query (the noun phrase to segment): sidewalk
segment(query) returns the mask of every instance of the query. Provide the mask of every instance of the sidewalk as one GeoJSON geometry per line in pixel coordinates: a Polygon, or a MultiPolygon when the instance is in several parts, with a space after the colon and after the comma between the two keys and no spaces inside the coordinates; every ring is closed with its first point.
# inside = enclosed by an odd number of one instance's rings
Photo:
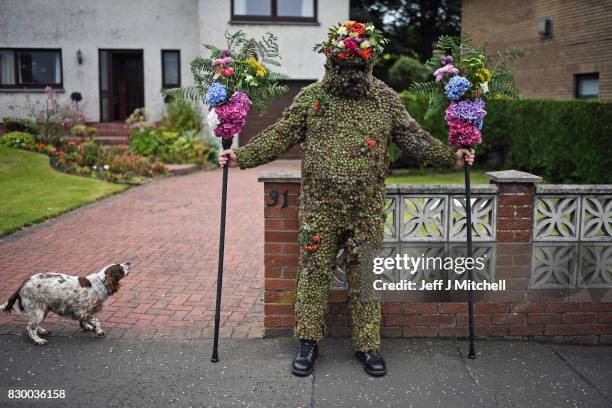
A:
{"type": "Polygon", "coordinates": [[[32,346],[24,336],[0,335],[0,347],[4,356],[0,361],[0,406],[125,407],[400,407],[609,407],[612,403],[612,347],[558,346],[535,343],[477,342],[478,358],[472,361],[465,358],[466,342],[396,339],[383,341],[383,353],[388,363],[388,376],[381,378],[369,378],[351,355],[350,340],[329,340],[323,344],[314,375],[304,378],[292,376],[288,366],[296,348],[292,339],[225,339],[221,343],[219,364],[210,363],[211,341],[141,341],[88,338],[51,337],[49,346],[42,348],[32,346]],[[62,401],[7,403],[7,390],[16,389],[64,389],[68,397],[62,401]]]}

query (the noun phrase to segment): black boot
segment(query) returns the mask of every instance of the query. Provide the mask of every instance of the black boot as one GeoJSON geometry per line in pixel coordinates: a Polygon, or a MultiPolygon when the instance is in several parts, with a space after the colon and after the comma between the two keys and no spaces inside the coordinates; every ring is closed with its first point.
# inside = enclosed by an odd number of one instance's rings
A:
{"type": "Polygon", "coordinates": [[[315,360],[318,356],[318,348],[316,340],[300,340],[300,343],[298,353],[292,363],[292,373],[297,376],[307,376],[313,372],[315,360]]]}
{"type": "Polygon", "coordinates": [[[386,365],[384,360],[378,352],[370,351],[366,352],[358,351],[354,354],[363,365],[364,371],[370,375],[375,377],[382,376],[386,375],[386,365]]]}

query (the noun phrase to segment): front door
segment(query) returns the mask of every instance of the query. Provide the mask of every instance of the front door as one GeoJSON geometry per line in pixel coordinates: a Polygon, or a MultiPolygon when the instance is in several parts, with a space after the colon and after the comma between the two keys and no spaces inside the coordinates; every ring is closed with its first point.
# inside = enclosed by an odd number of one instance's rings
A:
{"type": "Polygon", "coordinates": [[[137,108],[144,107],[144,88],[143,55],[141,50],[100,50],[100,90],[101,122],[107,122],[124,121],[137,108]]]}

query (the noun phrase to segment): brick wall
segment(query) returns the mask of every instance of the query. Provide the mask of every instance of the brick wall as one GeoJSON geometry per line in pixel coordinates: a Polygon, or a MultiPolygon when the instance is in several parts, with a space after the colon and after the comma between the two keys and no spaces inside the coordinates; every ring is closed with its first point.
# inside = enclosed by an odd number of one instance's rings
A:
{"type": "Polygon", "coordinates": [[[487,42],[491,52],[516,48],[523,50],[526,56],[518,63],[517,80],[524,95],[531,98],[572,99],[575,95],[575,74],[599,73],[599,90],[601,99],[612,99],[612,44],[610,25],[612,18],[612,3],[608,0],[516,0],[509,2],[501,2],[494,0],[463,0],[462,5],[462,30],[470,34],[476,44],[487,42]],[[538,30],[538,22],[548,16],[553,17],[553,34],[551,38],[541,39],[538,30]]]}
{"type": "MultiPolygon", "coordinates": [[[[506,279],[507,289],[502,292],[476,292],[475,319],[478,337],[501,337],[543,339],[550,341],[589,344],[612,344],[612,304],[609,294],[598,299],[578,297],[579,301],[545,290],[540,291],[528,289],[531,254],[531,235],[534,210],[534,184],[540,178],[518,172],[512,178],[512,173],[504,172],[504,177],[498,177],[494,171],[490,176],[498,186],[497,243],[495,266],[496,279],[506,279]]],[[[295,321],[293,306],[295,299],[296,277],[299,259],[298,232],[299,173],[275,173],[259,177],[264,184],[265,252],[264,336],[292,336],[295,321]]],[[[393,294],[384,300],[382,306],[383,317],[381,331],[384,337],[468,337],[467,293],[442,294],[423,292],[415,292],[399,298],[393,294]]],[[[327,321],[328,334],[332,336],[348,336],[351,332],[351,324],[345,291],[330,291],[327,321]]]]}
{"type": "Polygon", "coordinates": [[[300,183],[288,182],[281,182],[265,183],[264,187],[265,201],[264,215],[265,219],[264,271],[265,283],[264,306],[265,336],[290,335],[295,321],[293,306],[295,299],[296,278],[299,256],[299,246],[297,242],[298,232],[298,210],[297,205],[300,188],[300,183]]]}

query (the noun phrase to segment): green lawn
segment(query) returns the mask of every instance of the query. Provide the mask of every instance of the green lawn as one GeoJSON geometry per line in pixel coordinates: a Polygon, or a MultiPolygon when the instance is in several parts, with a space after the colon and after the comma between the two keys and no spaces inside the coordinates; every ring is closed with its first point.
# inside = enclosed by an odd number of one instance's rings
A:
{"type": "MultiPolygon", "coordinates": [[[[396,175],[393,174],[386,179],[386,184],[464,184],[464,174],[463,170],[453,171],[454,172],[425,174],[422,171],[416,170],[414,175],[409,173],[405,175],[406,171],[404,171],[396,175]]],[[[489,184],[490,181],[483,170],[473,170],[471,173],[471,184],[489,184]]]]}
{"type": "Polygon", "coordinates": [[[118,185],[98,180],[64,174],[54,170],[49,166],[47,157],[36,153],[0,146],[0,236],[7,234],[15,230],[57,215],[125,189],[126,185],[118,185]]]}

